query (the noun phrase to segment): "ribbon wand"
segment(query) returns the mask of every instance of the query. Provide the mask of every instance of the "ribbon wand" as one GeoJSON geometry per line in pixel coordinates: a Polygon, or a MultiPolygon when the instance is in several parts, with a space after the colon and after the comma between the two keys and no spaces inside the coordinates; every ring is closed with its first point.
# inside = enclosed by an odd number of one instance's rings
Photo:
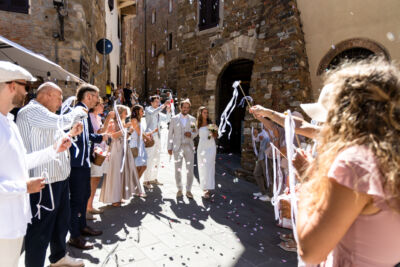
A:
{"type": "Polygon", "coordinates": [[[237,88],[238,87],[239,87],[250,109],[252,106],[247,98],[247,97],[241,85],[241,81],[236,81],[233,85],[233,87],[237,88]]]}

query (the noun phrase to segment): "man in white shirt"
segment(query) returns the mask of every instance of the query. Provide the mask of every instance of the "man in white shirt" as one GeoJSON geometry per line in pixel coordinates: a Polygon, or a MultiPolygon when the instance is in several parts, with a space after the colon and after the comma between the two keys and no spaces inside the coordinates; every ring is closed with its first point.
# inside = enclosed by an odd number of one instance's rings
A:
{"type": "MultiPolygon", "coordinates": [[[[36,81],[29,72],[22,68],[9,62],[0,61],[0,146],[2,149],[0,155],[0,214],[1,218],[0,223],[0,266],[5,266],[9,267],[18,266],[18,260],[21,250],[23,238],[26,232],[27,225],[30,221],[32,216],[29,201],[29,194],[39,192],[45,185],[44,177],[29,178],[28,170],[46,162],[56,157],[56,151],[55,146],[50,146],[43,150],[27,154],[24,145],[17,127],[9,115],[12,108],[22,106],[24,102],[26,94],[26,81],[36,81]]],[[[58,152],[64,152],[71,144],[68,138],[63,138],[56,147],[58,152]]]]}
{"type": "Polygon", "coordinates": [[[143,185],[148,189],[152,188],[152,184],[162,185],[157,179],[160,162],[161,145],[160,130],[160,125],[161,121],[169,121],[171,117],[171,113],[170,100],[167,100],[164,104],[160,106],[160,100],[159,96],[150,96],[150,102],[151,106],[146,107],[145,111],[146,127],[146,132],[153,132],[154,130],[158,130],[153,134],[154,144],[153,146],[146,149],[148,156],[147,164],[147,168],[144,174],[144,181],[143,185]],[[167,114],[163,114],[162,112],[165,108],[167,110],[167,114]]]}
{"type": "MultiPolygon", "coordinates": [[[[51,253],[49,258],[52,267],[59,266],[85,266],[82,260],[72,258],[66,252],[66,237],[68,230],[68,224],[66,223],[70,217],[70,211],[68,177],[71,171],[70,164],[70,156],[67,151],[59,155],[58,160],[54,160],[35,168],[30,171],[31,176],[38,176],[46,170],[48,174],[48,180],[45,187],[42,191],[42,199],[39,193],[29,195],[32,213],[39,215],[34,217],[28,227],[25,239],[25,267],[43,266],[45,262],[46,251],[49,244],[51,253]],[[48,211],[42,209],[38,212],[37,205],[41,199],[41,205],[51,208],[54,202],[54,210],[48,211]],[[54,198],[50,199],[50,185],[54,198]]],[[[55,114],[62,104],[62,91],[60,87],[50,81],[40,85],[37,91],[37,97],[19,111],[17,118],[17,124],[24,143],[28,153],[45,148],[53,143],[55,138],[65,134],[63,130],[70,130],[68,135],[73,137],[81,133],[83,128],[82,123],[78,122],[87,117],[87,112],[82,108],[76,108],[70,113],[63,115],[59,115],[55,114]]]]}
{"type": "Polygon", "coordinates": [[[182,197],[183,195],[182,191],[183,187],[182,182],[182,169],[183,159],[185,159],[187,173],[186,196],[190,199],[194,198],[191,191],[194,175],[194,144],[193,139],[199,134],[196,125],[196,119],[189,114],[191,106],[189,99],[185,100],[180,102],[181,113],[173,117],[171,120],[168,137],[168,151],[169,155],[174,155],[175,165],[175,178],[178,191],[177,193],[177,197],[182,197]]]}

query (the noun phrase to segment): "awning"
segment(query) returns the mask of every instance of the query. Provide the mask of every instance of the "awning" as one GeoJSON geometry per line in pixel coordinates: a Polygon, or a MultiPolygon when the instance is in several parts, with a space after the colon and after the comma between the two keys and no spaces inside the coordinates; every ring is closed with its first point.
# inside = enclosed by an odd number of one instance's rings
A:
{"type": "Polygon", "coordinates": [[[56,79],[61,81],[80,82],[84,82],[83,80],[71,73],[67,71],[60,66],[49,60],[42,55],[37,54],[1,36],[0,37],[0,60],[9,61],[27,69],[33,76],[37,77],[41,77],[45,80],[48,76],[48,73],[50,73],[50,79],[56,79]]]}

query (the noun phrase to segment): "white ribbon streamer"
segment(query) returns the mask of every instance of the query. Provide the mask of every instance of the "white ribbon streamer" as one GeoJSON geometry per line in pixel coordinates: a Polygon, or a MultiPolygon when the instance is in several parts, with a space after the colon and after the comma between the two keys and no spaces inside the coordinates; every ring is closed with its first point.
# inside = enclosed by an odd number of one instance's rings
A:
{"type": "Polygon", "coordinates": [[[226,131],[227,124],[230,128],[228,139],[230,139],[231,131],[232,133],[232,128],[231,124],[228,120],[231,114],[235,108],[236,106],[238,96],[238,92],[237,88],[240,83],[241,82],[236,81],[233,85],[234,90],[232,99],[230,101],[221,116],[221,120],[218,131],[218,138],[221,138],[222,136],[226,131]]]}
{"type": "MultiPolygon", "coordinates": [[[[295,169],[293,165],[292,160],[294,157],[294,146],[293,142],[295,135],[295,124],[291,113],[289,109],[287,112],[288,115],[285,118],[285,137],[287,149],[287,153],[289,174],[289,181],[291,205],[291,218],[293,229],[293,234],[296,242],[298,243],[298,237],[297,232],[296,221],[298,208],[297,204],[298,200],[295,189],[296,184],[295,169]]],[[[298,253],[298,267],[303,267],[308,266],[310,267],[315,265],[305,264],[298,253]]]]}
{"type": "MultiPolygon", "coordinates": [[[[62,104],[60,111],[60,114],[57,121],[57,127],[58,129],[56,133],[55,140],[57,140],[58,136],[65,137],[69,138],[71,140],[71,144],[75,147],[75,158],[78,157],[79,153],[79,149],[74,140],[70,138],[69,137],[64,131],[64,129],[68,129],[72,127],[73,123],[72,119],[70,125],[65,126],[64,123],[63,117],[67,112],[71,110],[71,106],[73,102],[73,101],[77,100],[75,96],[70,96],[72,97],[67,98],[62,104]]],[[[57,146],[56,150],[58,151],[58,150],[61,145],[61,141],[57,146]]],[[[60,166],[62,164],[60,160],[56,159],[60,166]]],[[[67,153],[67,151],[66,151],[62,153],[67,153]]]]}
{"type": "Polygon", "coordinates": [[[124,129],[122,121],[118,112],[117,105],[115,101],[114,102],[114,107],[115,117],[116,115],[118,125],[123,134],[123,157],[121,166],[120,171],[122,174],[125,162],[126,152],[127,146],[126,142],[127,138],[127,131],[124,129]]]}
{"type": "Polygon", "coordinates": [[[252,141],[253,149],[255,156],[258,157],[258,152],[256,146],[256,141],[254,135],[254,127],[252,127],[251,130],[252,141]]]}
{"type": "Polygon", "coordinates": [[[271,200],[271,204],[274,206],[275,220],[279,220],[279,197],[281,193],[283,186],[283,176],[280,165],[281,159],[279,150],[275,147],[273,143],[271,143],[272,150],[273,164],[273,180],[274,178],[273,187],[273,196],[271,200]]]}
{"type": "Polygon", "coordinates": [[[53,193],[51,184],[49,181],[49,176],[47,170],[48,169],[45,169],[42,174],[42,177],[45,178],[45,183],[48,184],[49,188],[51,204],[52,204],[52,208],[45,207],[44,205],[41,205],[42,197],[42,190],[40,190],[40,194],[38,204],[36,205],[37,209],[37,212],[34,217],[37,217],[40,221],[41,217],[41,208],[42,208],[48,211],[53,211],[55,207],[53,193]]]}
{"type": "Polygon", "coordinates": [[[174,101],[172,95],[171,95],[169,99],[170,99],[171,103],[171,115],[174,116],[175,116],[175,108],[174,101]]]}

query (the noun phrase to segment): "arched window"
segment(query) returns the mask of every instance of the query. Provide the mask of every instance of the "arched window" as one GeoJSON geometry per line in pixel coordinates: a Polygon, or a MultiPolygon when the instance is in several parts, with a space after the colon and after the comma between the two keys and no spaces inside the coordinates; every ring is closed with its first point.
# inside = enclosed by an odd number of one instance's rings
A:
{"type": "Polygon", "coordinates": [[[347,60],[358,60],[365,59],[371,56],[375,55],[375,53],[370,50],[363,48],[359,47],[355,47],[344,51],[335,56],[332,60],[327,67],[327,70],[336,68],[342,61],[347,60]]]}
{"type": "Polygon", "coordinates": [[[349,39],[332,46],[331,48],[322,59],[317,70],[317,75],[321,75],[326,71],[330,69],[334,68],[339,65],[342,61],[347,59],[351,60],[364,59],[370,56],[375,55],[379,55],[384,57],[388,60],[391,58],[385,48],[381,45],[371,40],[363,38],[356,38],[354,39],[349,39]]]}

